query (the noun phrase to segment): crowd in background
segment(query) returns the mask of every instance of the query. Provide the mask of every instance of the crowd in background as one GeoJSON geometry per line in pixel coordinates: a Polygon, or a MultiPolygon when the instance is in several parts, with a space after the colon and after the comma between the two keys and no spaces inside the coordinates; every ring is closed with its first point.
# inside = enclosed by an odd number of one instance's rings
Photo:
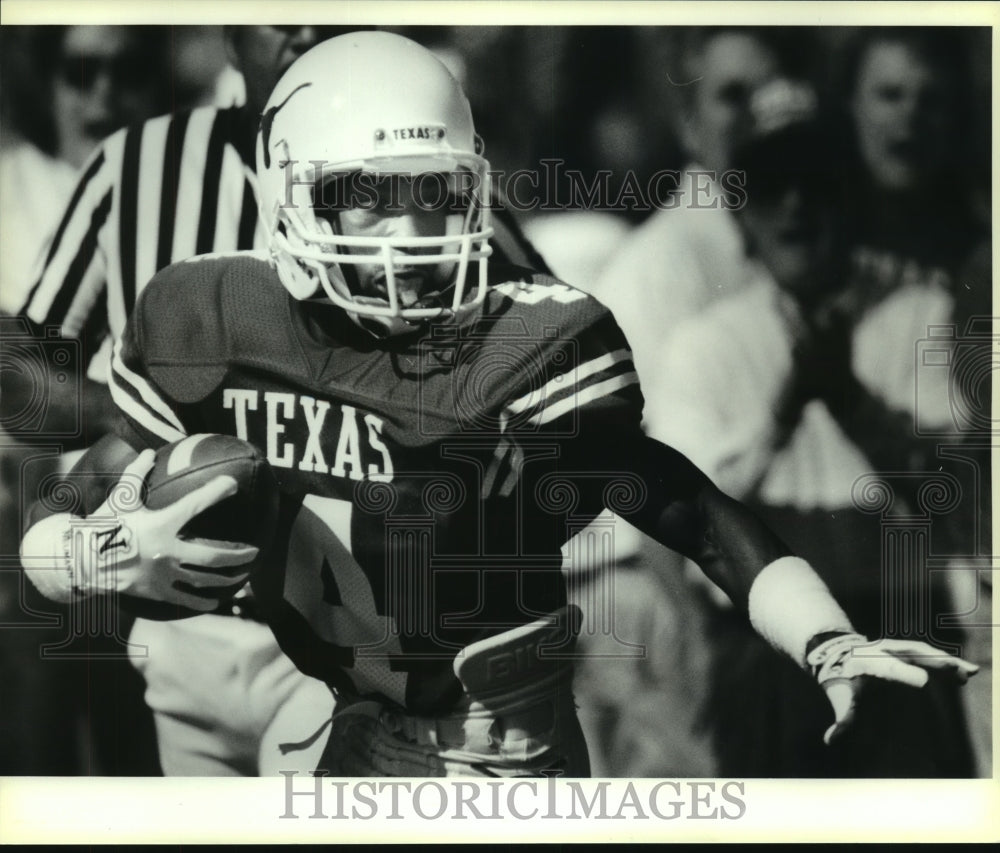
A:
{"type": "MultiPolygon", "coordinates": [[[[916,698],[873,695],[849,740],[835,751],[824,747],[825,699],[804,674],[768,648],[684,562],[617,521],[613,567],[585,564],[566,549],[572,590],[591,602],[577,692],[598,776],[990,776],[990,636],[989,361],[970,321],[991,315],[990,32],[973,29],[602,27],[402,27],[402,33],[434,49],[465,85],[500,195],[556,275],[596,296],[613,310],[633,348],[645,395],[647,431],[688,454],[726,490],[750,504],[822,573],[861,631],[933,639],[985,667],[962,692],[933,683],[916,698]],[[932,329],[956,331],[930,343],[943,360],[923,358],[932,329]],[[978,367],[967,381],[955,378],[966,352],[978,367]],[[571,171],[599,195],[568,192],[571,171]],[[937,504],[927,491],[939,486],[957,497],[937,504]],[[894,611],[886,603],[901,582],[903,604],[894,611]],[[509,181],[521,169],[542,179],[509,181]],[[644,655],[634,643],[653,636],[644,655]]],[[[93,147],[117,127],[198,104],[228,105],[244,97],[239,75],[226,66],[220,27],[3,27],[0,144],[0,309],[15,315],[32,285],[32,269],[93,147]]],[[[9,674],[0,707],[0,773],[33,773],[39,749],[52,751],[51,705],[87,687],[87,664],[74,661],[19,662],[58,630],[36,626],[0,632],[0,673],[9,674]]],[[[64,773],[143,773],[145,727],[104,766],[81,740],[105,738],[94,697],[81,705],[77,732],[59,734],[63,763],[43,765],[64,773]]],[[[23,592],[16,572],[5,571],[0,588],[0,622],[23,622],[23,592]]],[[[19,496],[4,490],[3,555],[16,540],[19,496]]],[[[2,448],[8,474],[28,451],[2,448]]]]}

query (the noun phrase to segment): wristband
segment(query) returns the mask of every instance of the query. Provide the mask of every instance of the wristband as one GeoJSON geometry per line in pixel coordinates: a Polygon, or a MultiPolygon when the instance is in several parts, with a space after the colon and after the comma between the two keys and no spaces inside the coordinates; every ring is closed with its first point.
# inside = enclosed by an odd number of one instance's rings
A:
{"type": "Polygon", "coordinates": [[[25,573],[39,591],[49,599],[66,604],[82,592],[77,583],[72,556],[72,542],[73,528],[71,523],[72,515],[67,512],[47,517],[33,525],[22,538],[20,550],[21,562],[25,573]]]}
{"type": "Polygon", "coordinates": [[[867,638],[859,634],[836,634],[832,636],[827,635],[827,639],[819,644],[812,647],[806,656],[806,663],[815,678],[822,680],[838,675],[842,669],[844,660],[857,646],[869,643],[867,638]]]}
{"type": "Polygon", "coordinates": [[[774,648],[790,656],[802,667],[806,667],[806,650],[811,639],[824,632],[856,634],[849,619],[822,580],[806,560],[792,556],[785,556],[765,566],[753,581],[749,592],[748,607],[751,624],[774,648]]]}

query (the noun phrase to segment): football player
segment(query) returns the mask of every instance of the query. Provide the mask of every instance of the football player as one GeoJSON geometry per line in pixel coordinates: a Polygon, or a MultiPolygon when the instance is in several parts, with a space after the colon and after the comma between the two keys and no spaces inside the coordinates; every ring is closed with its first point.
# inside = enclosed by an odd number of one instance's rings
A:
{"type": "MultiPolygon", "coordinates": [[[[358,27],[292,26],[225,26],[226,52],[246,83],[246,104],[224,108],[202,107],[161,116],[122,130],[104,142],[80,177],[19,320],[32,337],[4,338],[0,419],[17,437],[37,443],[40,433],[55,433],[64,446],[85,447],[110,429],[115,409],[107,387],[108,357],[142,288],[157,270],[196,254],[262,248],[266,243],[259,219],[254,145],[259,117],[277,80],[295,59],[324,39],[358,27]],[[54,363],[42,384],[36,371],[6,370],[31,354],[35,337],[56,345],[51,334],[57,326],[61,340],[78,339],[79,345],[65,348],[83,356],[76,371],[54,363]],[[44,425],[22,416],[35,408],[40,387],[47,388],[44,425]]],[[[304,718],[321,720],[329,716],[319,705],[332,700],[325,685],[301,675],[281,651],[247,595],[213,612],[173,623],[139,618],[128,633],[131,661],[143,677],[145,701],[153,713],[160,768],[166,776],[272,775],[276,761],[289,767],[280,749],[304,718]],[[191,671],[190,660],[199,660],[198,671],[191,671]]],[[[494,255],[545,270],[545,262],[524,239],[510,213],[494,210],[494,255]]],[[[112,688],[99,688],[95,679],[118,677],[108,666],[80,668],[97,696],[119,695],[129,679],[121,677],[112,688]]],[[[15,657],[26,679],[53,668],[27,656],[15,657]]],[[[119,700],[121,713],[136,715],[119,700]]]]}
{"type": "MultiPolygon", "coordinates": [[[[304,54],[283,76],[263,113],[257,146],[262,218],[269,232],[269,252],[200,258],[166,268],[145,288],[114,355],[111,386],[122,417],[116,431],[85,454],[79,467],[114,485],[132,483],[151,469],[154,448],[199,432],[234,434],[264,448],[281,488],[281,508],[272,552],[249,579],[281,647],[301,670],[330,684],[338,700],[333,719],[311,738],[327,738],[320,767],[335,775],[524,776],[552,770],[579,777],[590,769],[571,691],[573,648],[581,612],[567,602],[559,546],[605,507],[700,564],[770,642],[814,673],[834,705],[830,739],[849,723],[862,675],[923,685],[931,668],[963,681],[977,667],[920,643],[860,637],[811,567],[678,453],[644,436],[640,428],[643,402],[627,344],[606,308],[564,283],[525,269],[491,264],[488,166],[460,85],[430,52],[395,34],[368,32],[337,37],[304,54]]],[[[24,569],[43,592],[56,599],[119,592],[209,609],[217,605],[214,590],[254,556],[254,549],[220,542],[187,542],[176,534],[188,519],[236,488],[222,477],[163,510],[126,505],[106,488],[89,494],[86,520],[60,513],[35,521],[21,542],[24,569]],[[129,532],[102,551],[109,524],[129,532]]]]}

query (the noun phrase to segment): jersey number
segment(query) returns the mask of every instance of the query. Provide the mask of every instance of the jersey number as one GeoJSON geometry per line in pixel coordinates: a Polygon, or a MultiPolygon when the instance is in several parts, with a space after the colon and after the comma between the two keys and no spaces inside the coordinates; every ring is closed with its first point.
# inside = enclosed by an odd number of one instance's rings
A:
{"type": "Polygon", "coordinates": [[[390,657],[402,654],[394,618],[378,612],[370,581],[362,568],[353,557],[351,547],[351,518],[353,507],[351,501],[307,495],[291,529],[284,596],[306,620],[316,634],[328,643],[354,649],[355,661],[349,673],[360,693],[376,691],[400,703],[405,701],[406,673],[391,671],[390,657]]]}

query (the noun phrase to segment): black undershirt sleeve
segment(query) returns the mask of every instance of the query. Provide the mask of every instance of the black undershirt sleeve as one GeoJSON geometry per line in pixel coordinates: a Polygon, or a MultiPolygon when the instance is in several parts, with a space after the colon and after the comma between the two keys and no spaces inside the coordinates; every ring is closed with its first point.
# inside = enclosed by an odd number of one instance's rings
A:
{"type": "Polygon", "coordinates": [[[645,486],[645,499],[637,502],[634,508],[611,507],[616,513],[665,546],[694,561],[714,583],[724,590],[736,606],[746,609],[749,591],[754,579],[766,565],[791,552],[787,545],[744,505],[720,491],[701,470],[679,452],[641,433],[614,440],[600,439],[597,432],[589,432],[587,438],[574,442],[574,448],[561,462],[572,469],[574,455],[580,460],[599,458],[606,467],[637,477],[645,486]]]}

